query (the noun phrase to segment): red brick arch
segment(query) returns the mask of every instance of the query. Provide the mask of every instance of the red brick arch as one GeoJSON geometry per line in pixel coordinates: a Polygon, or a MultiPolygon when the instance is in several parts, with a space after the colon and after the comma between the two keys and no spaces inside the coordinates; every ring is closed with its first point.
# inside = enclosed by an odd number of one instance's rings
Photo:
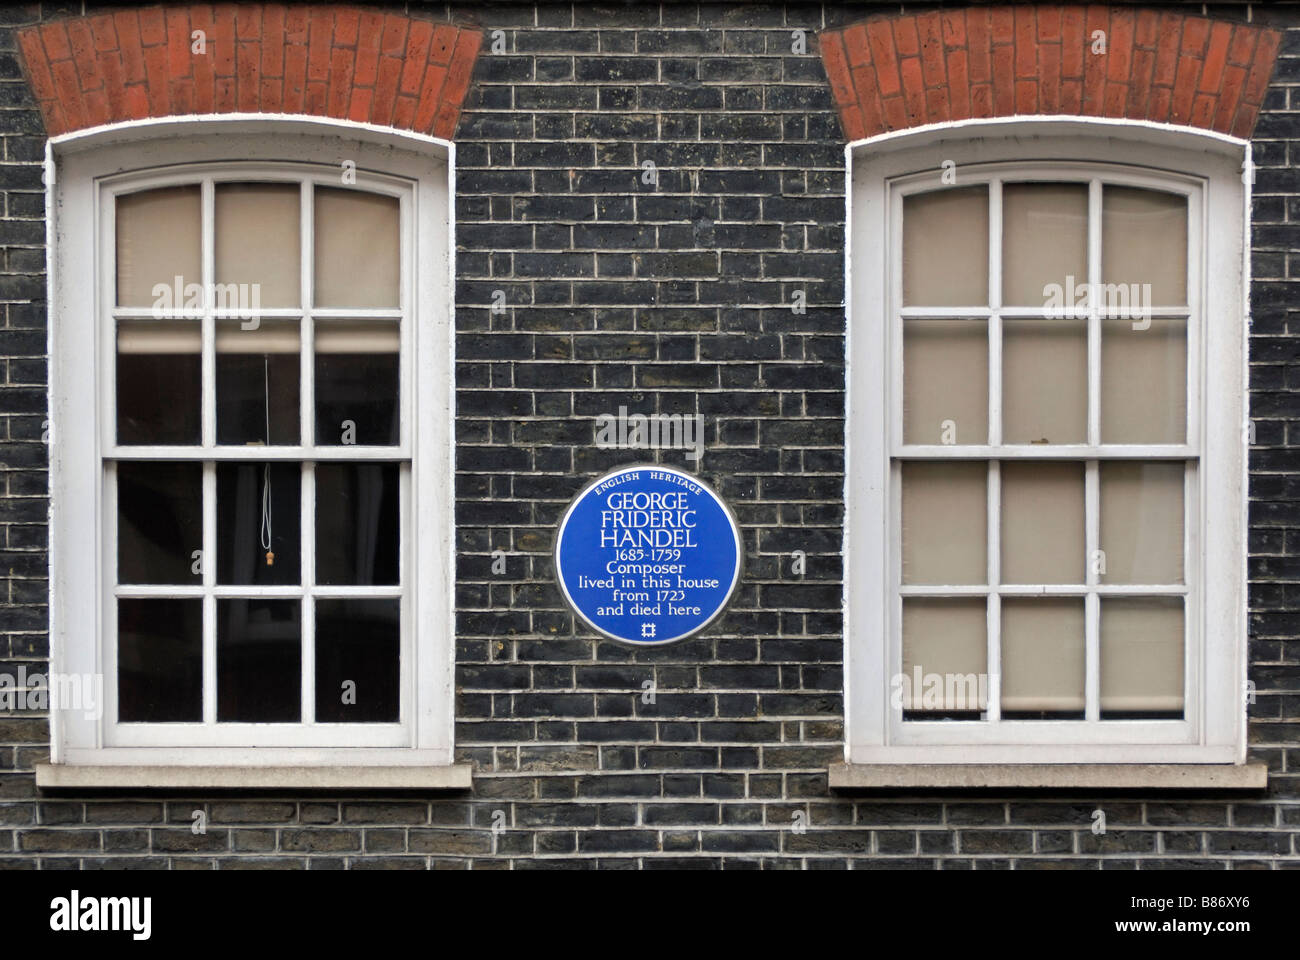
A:
{"type": "Polygon", "coordinates": [[[251,3],[134,8],[53,21],[17,32],[26,71],[50,136],[114,122],[188,114],[255,113],[307,114],[370,123],[451,139],[483,37],[479,30],[386,12],[343,6],[307,6],[251,3]],[[204,53],[195,53],[194,30],[203,32],[204,53]]]}
{"type": "Polygon", "coordinates": [[[1022,115],[1077,115],[1156,121],[1250,137],[1270,78],[1282,34],[1278,30],[1171,11],[1100,5],[1028,5],[981,7],[879,17],[820,35],[821,52],[846,135],[850,141],[930,123],[974,118],[1022,115]],[[1104,33],[1105,53],[1092,52],[1097,30],[1104,33]]]}

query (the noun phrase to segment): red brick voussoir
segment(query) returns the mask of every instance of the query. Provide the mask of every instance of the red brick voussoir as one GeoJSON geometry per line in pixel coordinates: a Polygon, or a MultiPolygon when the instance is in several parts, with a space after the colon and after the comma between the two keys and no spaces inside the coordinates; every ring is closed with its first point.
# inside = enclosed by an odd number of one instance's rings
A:
{"type": "Polygon", "coordinates": [[[130,8],[53,21],[17,31],[19,50],[49,137],[116,122],[181,115],[223,113],[307,114],[382,125],[448,139],[454,135],[484,35],[475,28],[359,7],[244,3],[130,8]]]}
{"type": "Polygon", "coordinates": [[[1131,6],[1025,4],[879,16],[819,35],[821,55],[847,140],[853,141],[892,131],[945,121],[1023,115],[1071,115],[1146,120],[1200,128],[1244,138],[1251,137],[1282,39],[1279,30],[1253,24],[1131,6]]]}

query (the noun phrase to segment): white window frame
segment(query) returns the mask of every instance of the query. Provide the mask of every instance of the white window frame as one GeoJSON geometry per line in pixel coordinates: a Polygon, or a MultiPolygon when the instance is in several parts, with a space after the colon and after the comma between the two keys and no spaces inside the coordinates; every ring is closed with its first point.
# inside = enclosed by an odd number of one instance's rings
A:
{"type": "MultiPolygon", "coordinates": [[[[47,152],[47,237],[50,247],[50,620],[52,673],[102,676],[106,705],[100,712],[51,710],[51,765],[183,767],[446,767],[453,761],[454,576],[453,421],[454,147],[450,142],[375,127],[309,118],[233,115],[141,121],[51,139],[47,152]],[[205,223],[212,213],[212,176],[305,176],[344,187],[344,161],[355,163],[356,187],[400,196],[403,249],[401,419],[399,446],[362,448],[221,448],[218,459],[349,460],[359,451],[411,464],[401,492],[402,570],[401,711],[397,724],[213,724],[128,724],[116,724],[111,571],[116,561],[111,489],[106,489],[105,459],[167,457],[166,448],[115,447],[111,369],[114,282],[104,252],[114,241],[111,192],[202,179],[205,223]]],[[[205,703],[215,689],[213,639],[205,636],[205,703]]],[[[214,533],[214,477],[205,479],[205,541],[214,533]]],[[[300,416],[314,418],[304,389],[300,416]]],[[[312,530],[303,529],[303,550],[311,549],[312,530]]],[[[303,260],[307,260],[311,234],[304,233],[303,260]]],[[[205,251],[205,274],[211,275],[211,249],[205,251]]],[[[212,423],[204,422],[204,438],[213,441],[212,423]]],[[[237,591],[250,596],[263,591],[255,587],[237,591]]],[[[372,588],[347,589],[350,596],[372,588]]]]}
{"type": "MultiPolygon", "coordinates": [[[[935,125],[851,144],[846,151],[848,244],[846,255],[847,379],[844,577],[846,734],[845,761],[851,764],[988,764],[1243,763],[1245,759],[1246,555],[1246,361],[1249,183],[1242,173],[1249,144],[1236,138],[1156,124],[1072,118],[1018,118],[935,125]],[[1123,457],[1199,457],[1199,483],[1186,486],[1187,636],[1184,720],[1155,720],[907,721],[891,702],[890,679],[901,671],[901,594],[927,590],[901,587],[900,492],[895,462],[901,448],[901,293],[895,259],[901,255],[900,189],[916,188],[918,177],[939,188],[947,159],[956,163],[957,185],[972,184],[1002,168],[1013,181],[1023,172],[1091,181],[1090,210],[1095,216],[1101,200],[1095,176],[1189,194],[1189,277],[1189,330],[1189,445],[1123,448],[1123,457]]],[[[1090,438],[1095,440],[1099,340],[1089,322],[1090,438]]],[[[1019,447],[1017,454],[1032,457],[1106,455],[1106,447],[1019,447]]],[[[996,276],[1001,226],[996,207],[990,210],[990,275],[996,276]]],[[[1096,629],[1089,636],[1086,680],[1095,694],[1098,670],[1096,629]]],[[[961,449],[975,459],[1001,457],[1013,448],[978,446],[961,449]]],[[[997,662],[989,659],[990,715],[996,716],[997,662]]],[[[997,519],[997,486],[989,484],[990,523],[997,519]]],[[[1089,514],[1095,513],[1096,479],[1088,478],[1089,514]]],[[[1094,225],[1090,261],[1096,263],[1098,242],[1094,225]]],[[[933,449],[947,457],[955,451],[949,446],[933,449]]],[[[909,455],[928,448],[908,446],[909,455]]]]}

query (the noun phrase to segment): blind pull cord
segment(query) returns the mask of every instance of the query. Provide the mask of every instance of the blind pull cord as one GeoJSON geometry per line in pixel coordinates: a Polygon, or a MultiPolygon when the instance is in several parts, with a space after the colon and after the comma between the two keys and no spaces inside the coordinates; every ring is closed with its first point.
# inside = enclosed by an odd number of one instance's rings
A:
{"type": "MultiPolygon", "coordinates": [[[[274,565],[274,553],[271,549],[272,543],[271,469],[271,465],[269,459],[264,465],[263,490],[262,494],[260,539],[261,547],[266,551],[265,556],[266,566],[274,565]]],[[[269,411],[269,355],[264,355],[264,386],[266,425],[265,429],[266,445],[270,446],[269,411]]]]}

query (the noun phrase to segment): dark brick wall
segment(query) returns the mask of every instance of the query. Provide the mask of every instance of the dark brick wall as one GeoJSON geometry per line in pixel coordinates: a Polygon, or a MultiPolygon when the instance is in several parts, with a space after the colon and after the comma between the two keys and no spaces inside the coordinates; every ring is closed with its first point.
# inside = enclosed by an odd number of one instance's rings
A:
{"type": "MultiPolygon", "coordinates": [[[[818,30],[862,17],[865,5],[507,4],[428,9],[482,26],[487,34],[458,138],[457,746],[477,770],[472,794],[444,796],[37,796],[30,769],[48,753],[44,716],[0,716],[0,867],[422,867],[1028,868],[1293,867],[1300,863],[1300,676],[1294,487],[1297,341],[1291,336],[1292,214],[1300,221],[1300,189],[1289,152],[1300,131],[1288,78],[1300,75],[1300,14],[1288,35],[1258,130],[1253,370],[1259,448],[1253,454],[1251,571],[1252,751],[1274,769],[1266,797],[941,795],[846,798],[828,794],[825,768],[843,755],[840,578],[843,450],[843,140],[814,40],[818,30]],[[577,631],[550,577],[551,534],[565,502],[592,476],[631,454],[594,448],[596,415],[631,411],[703,414],[708,444],[700,472],[730,500],[745,530],[748,572],[731,611],[709,635],[665,649],[635,652],[577,631]],[[808,54],[791,55],[791,30],[808,30],[808,54]],[[808,553],[807,575],[791,576],[789,553],[808,553]],[[507,574],[491,575],[492,550],[507,552],[507,574]],[[1092,811],[1105,810],[1108,832],[1092,835],[1092,811]],[[206,835],[190,833],[196,809],[210,818],[206,835]],[[658,186],[641,182],[645,160],[657,167],[658,186]],[[492,30],[504,30],[506,53],[492,53],[492,30]],[[495,290],[505,291],[506,312],[490,312],[495,290]],[[797,289],[806,295],[806,314],[790,310],[797,289]]],[[[39,668],[46,654],[44,265],[39,119],[16,65],[10,25],[68,12],[48,3],[38,9],[0,8],[0,111],[4,327],[0,335],[0,528],[3,544],[0,669],[39,668]]]]}

